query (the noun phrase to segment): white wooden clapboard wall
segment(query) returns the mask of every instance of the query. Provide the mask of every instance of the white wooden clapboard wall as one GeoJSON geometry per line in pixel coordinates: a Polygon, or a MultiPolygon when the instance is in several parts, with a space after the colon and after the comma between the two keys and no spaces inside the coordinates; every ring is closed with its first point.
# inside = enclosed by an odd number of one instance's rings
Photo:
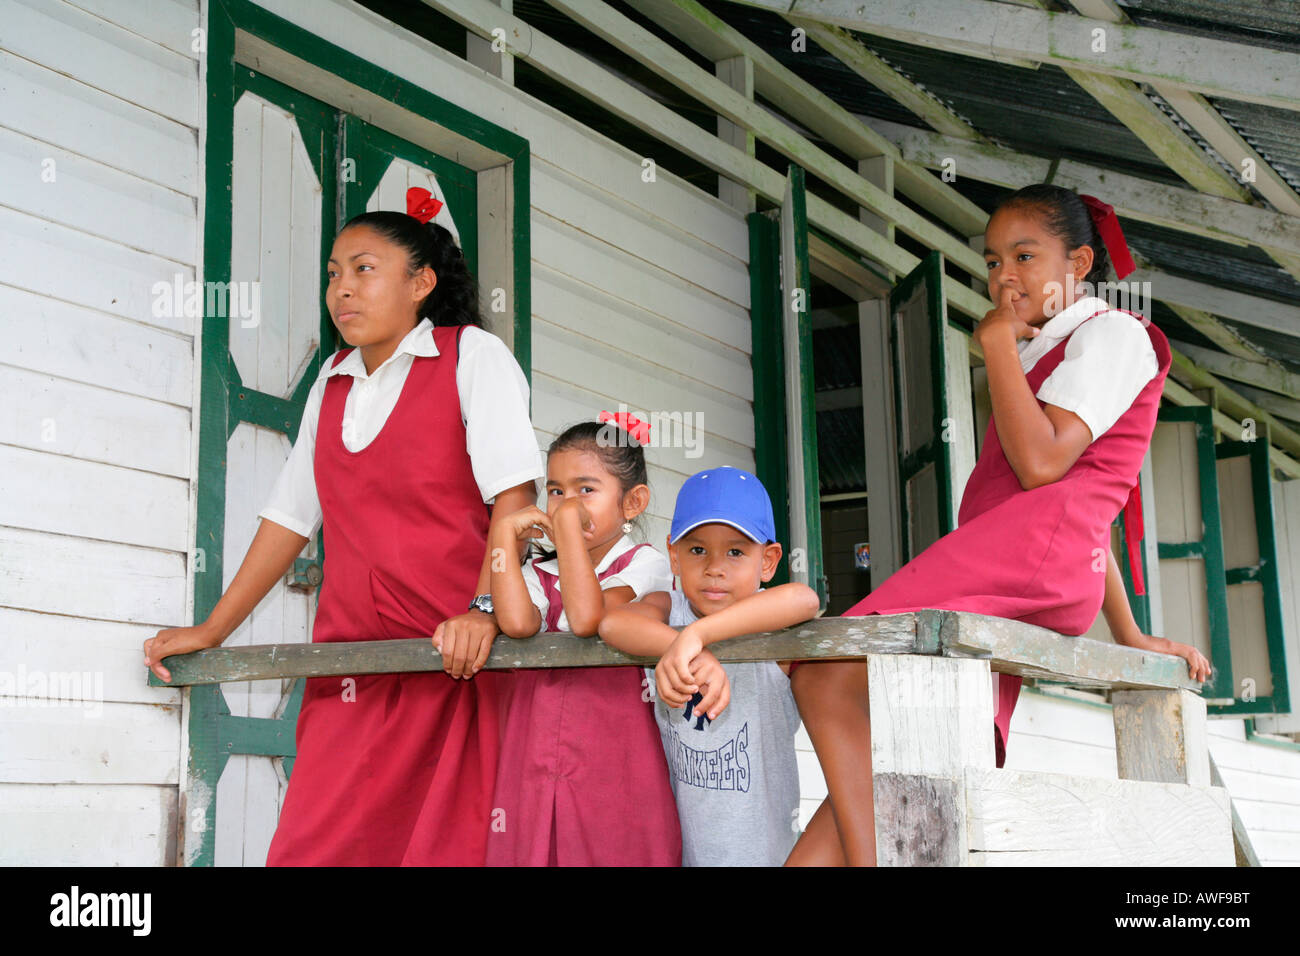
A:
{"type": "Polygon", "coordinates": [[[190,33],[200,25],[197,0],[164,2],[0,0],[0,78],[4,101],[0,146],[0,483],[0,669],[11,676],[92,674],[79,691],[87,706],[36,707],[10,697],[0,714],[0,863],[159,865],[174,858],[176,794],[180,761],[180,693],[145,684],[140,647],[159,628],[188,622],[186,552],[191,543],[192,415],[196,319],[182,314],[154,314],[152,286],[161,280],[193,281],[197,259],[199,68],[190,33]]]}

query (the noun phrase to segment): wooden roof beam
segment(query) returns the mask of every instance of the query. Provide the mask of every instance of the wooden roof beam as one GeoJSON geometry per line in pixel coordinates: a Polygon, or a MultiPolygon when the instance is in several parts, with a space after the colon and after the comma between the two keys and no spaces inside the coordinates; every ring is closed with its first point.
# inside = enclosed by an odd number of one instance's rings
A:
{"type": "Polygon", "coordinates": [[[1293,111],[1300,110],[1300,87],[1295,82],[1295,56],[1286,52],[1151,27],[1117,24],[1069,13],[1058,13],[988,0],[880,0],[728,0],[737,3],[937,49],[992,60],[1028,60],[1141,82],[1163,81],[1179,88],[1293,111]],[[1105,38],[1104,49],[1098,49],[1097,37],[1105,38]]]}
{"type": "MultiPolygon", "coordinates": [[[[1273,255],[1300,256],[1300,219],[1240,201],[1218,197],[1067,159],[1060,160],[1052,182],[1065,187],[1099,195],[1114,206],[1123,217],[1236,245],[1254,245],[1273,255]]],[[[995,146],[984,145],[871,117],[858,117],[895,144],[906,160],[934,169],[942,168],[946,160],[955,164],[956,175],[1012,188],[1046,180],[1053,161],[995,146]]]]}

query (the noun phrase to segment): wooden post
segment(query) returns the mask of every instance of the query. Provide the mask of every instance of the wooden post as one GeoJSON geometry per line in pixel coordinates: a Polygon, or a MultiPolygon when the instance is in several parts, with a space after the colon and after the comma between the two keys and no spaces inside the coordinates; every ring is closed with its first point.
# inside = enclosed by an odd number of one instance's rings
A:
{"type": "Polygon", "coordinates": [[[1211,787],[1211,778],[1206,723],[1206,704],[1203,698],[1186,689],[1114,691],[1112,695],[1118,774],[1121,779],[1187,784],[1200,787],[1211,787]]]}
{"type": "MultiPolygon", "coordinates": [[[[497,52],[492,49],[494,40],[480,36],[471,30],[466,33],[466,58],[468,62],[488,72],[509,84],[514,84],[513,56],[508,52],[497,52]]],[[[513,0],[492,0],[504,13],[501,29],[506,29],[506,21],[513,12],[513,0]]]]}
{"type": "Polygon", "coordinates": [[[878,865],[885,866],[965,866],[969,852],[966,819],[965,775],[968,768],[992,769],[994,765],[993,718],[988,661],[908,655],[874,655],[867,658],[878,865]]]}
{"type": "MultiPolygon", "coordinates": [[[[748,56],[740,55],[715,62],[715,71],[717,78],[752,101],[754,94],[754,74],[753,63],[748,56]]],[[[720,198],[744,214],[756,210],[756,192],[751,188],[719,175],[718,184],[718,194],[720,198]]],[[[750,157],[755,156],[755,138],[753,132],[728,120],[720,115],[717,119],[718,138],[722,141],[743,151],[750,157]]]]}

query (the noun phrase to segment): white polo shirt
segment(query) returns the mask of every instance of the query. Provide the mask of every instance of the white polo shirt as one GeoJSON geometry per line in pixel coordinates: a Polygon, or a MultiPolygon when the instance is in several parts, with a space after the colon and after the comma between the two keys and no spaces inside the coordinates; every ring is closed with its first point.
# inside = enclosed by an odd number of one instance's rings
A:
{"type": "MultiPolygon", "coordinates": [[[[651,592],[672,590],[673,576],[668,558],[653,547],[644,547],[638,550],[623,569],[599,582],[601,590],[624,586],[633,588],[635,600],[651,592]]],[[[530,598],[539,611],[542,621],[538,633],[542,633],[549,608],[549,600],[534,566],[552,574],[559,574],[558,558],[540,562],[530,561],[521,569],[530,598]]],[[[593,570],[598,576],[616,560],[637,544],[625,533],[593,570]]],[[[560,631],[570,631],[566,613],[562,611],[556,628],[560,631]]]]}
{"type": "MultiPolygon", "coordinates": [[[[325,386],[331,375],[350,375],[353,379],[344,405],[341,439],[349,452],[358,452],[376,438],[395,406],[416,356],[437,356],[432,323],[427,317],[406,335],[392,355],[371,374],[367,374],[360,350],[355,349],[332,369],[333,355],[324,365],[307,398],[298,436],[268,501],[259,515],[308,538],[314,535],[322,519],[314,475],[314,455],[319,418],[325,386]]],[[[529,390],[527,382],[514,356],[500,339],[483,329],[468,326],[461,335],[456,379],[472,472],[485,503],[505,489],[544,477],[545,472],[528,411],[529,390]]]]}
{"type": "Polygon", "coordinates": [[[1041,358],[1072,333],[1061,361],[1040,386],[1036,395],[1042,401],[1065,409],[1078,415],[1090,429],[1093,441],[1102,436],[1132,404],[1142,389],[1158,373],[1158,362],[1148,334],[1142,321],[1124,312],[1111,310],[1105,301],[1096,297],[1084,297],[1058,313],[1043,325],[1035,338],[1019,340],[1021,366],[1027,375],[1041,358]],[[1093,318],[1088,318],[1101,310],[1109,310],[1093,318]]]}

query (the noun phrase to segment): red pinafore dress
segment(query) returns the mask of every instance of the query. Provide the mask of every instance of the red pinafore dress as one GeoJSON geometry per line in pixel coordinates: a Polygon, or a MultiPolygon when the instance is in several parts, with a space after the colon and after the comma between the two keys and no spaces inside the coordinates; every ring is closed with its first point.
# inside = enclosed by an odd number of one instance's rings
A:
{"type": "MultiPolygon", "coordinates": [[[[268,853],[267,865],[483,865],[499,748],[499,710],[511,676],[485,671],[466,681],[435,672],[307,679],[296,730],[296,756],[278,826],[268,853]]],[[[433,328],[438,356],[415,358],[393,411],[374,440],[355,454],[342,443],[342,416],[352,376],[329,377],[324,391],[315,452],[315,476],[322,513],[327,562],[313,630],[313,643],[413,638],[429,639],[440,622],[463,612],[476,592],[490,516],[473,477],[456,382],[460,327],[433,328]]]]}
{"type": "MultiPolygon", "coordinates": [[[[1110,527],[1134,488],[1152,435],[1171,355],[1165,335],[1136,314],[1146,327],[1158,362],[1158,371],[1111,428],[1094,440],[1060,480],[1027,491],[1022,488],[1000,445],[994,421],[990,421],[979,458],[965,488],[955,530],[934,543],[846,612],[844,616],[901,613],[925,609],[959,610],[1014,619],[1073,636],[1084,634],[1097,619],[1104,597],[1105,575],[1094,570],[1094,549],[1110,549],[1110,527]]],[[[1017,676],[1000,675],[995,725],[996,766],[1003,767],[1010,720],[1023,681],[1017,676]]],[[[1025,376],[1034,394],[1062,360],[1069,336],[1039,359],[1025,376]]]]}
{"type": "MultiPolygon", "coordinates": [[[[681,866],[681,834],[664,751],[650,702],[645,698],[644,669],[634,666],[521,670],[516,672],[507,713],[494,807],[501,816],[489,837],[488,866],[681,866]]],[[[549,602],[544,631],[555,631],[564,608],[556,575],[534,566],[549,602]]],[[[597,576],[600,581],[623,570],[643,544],[627,550],[597,576]]]]}

